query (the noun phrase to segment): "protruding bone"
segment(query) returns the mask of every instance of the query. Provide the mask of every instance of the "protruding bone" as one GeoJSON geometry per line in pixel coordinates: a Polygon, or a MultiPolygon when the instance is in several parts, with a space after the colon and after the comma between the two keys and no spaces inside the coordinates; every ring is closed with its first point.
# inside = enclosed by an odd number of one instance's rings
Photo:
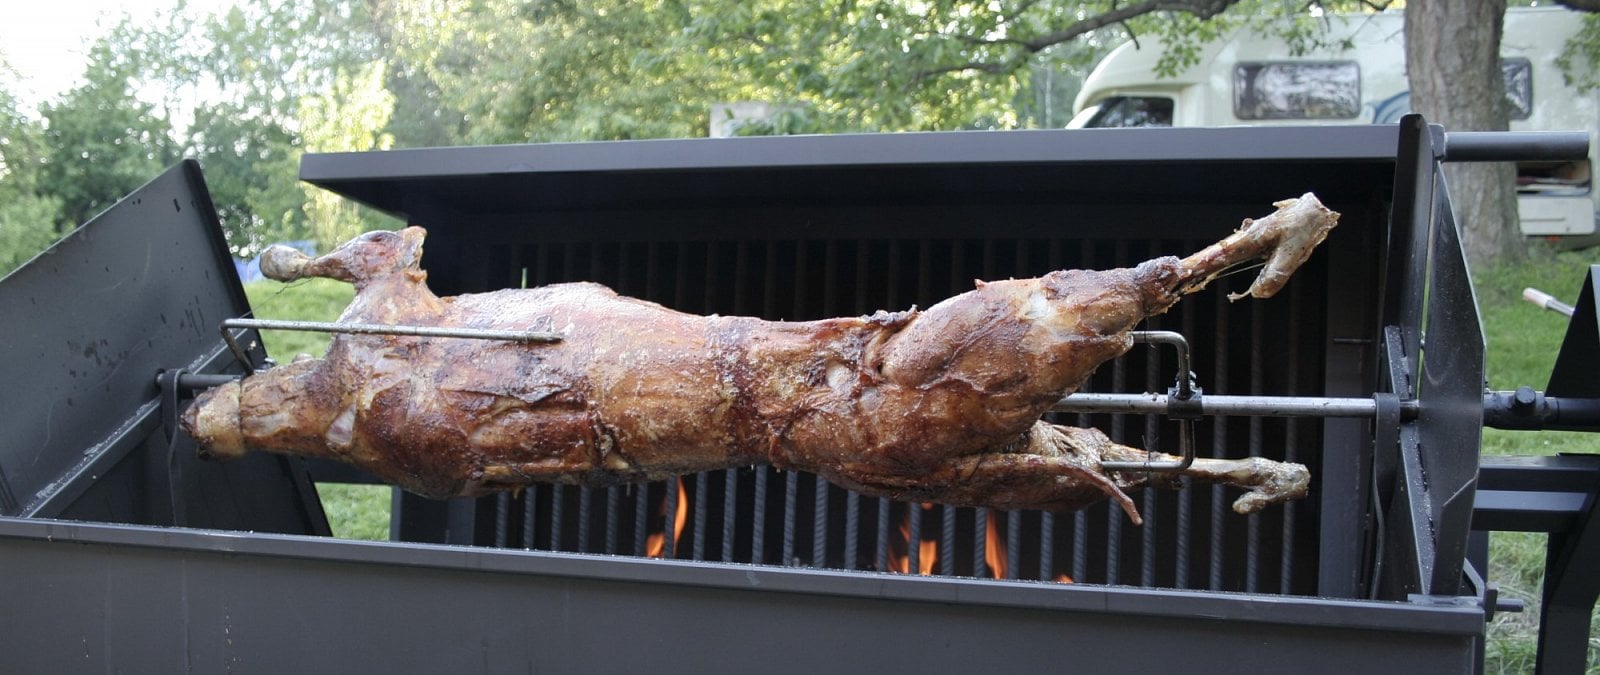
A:
{"type": "Polygon", "coordinates": [[[1271,504],[1281,503],[1305,497],[1311,475],[1304,465],[1255,457],[1239,459],[1195,458],[1189,467],[1181,471],[1160,473],[1135,470],[1105,470],[1099,466],[1105,461],[1144,462],[1178,462],[1181,457],[1122,445],[1112,441],[1097,429],[1086,429],[1040,423],[1033,434],[1042,438],[1054,439],[1054,446],[1075,464],[1091,466],[1110,480],[1093,482],[1103,493],[1121,506],[1135,524],[1143,523],[1133,502],[1121,489],[1164,487],[1172,489],[1182,488],[1179,476],[1187,476],[1199,481],[1244,489],[1246,493],[1234,501],[1233,510],[1240,514],[1254,513],[1271,504]]]}
{"type": "MultiPolygon", "coordinates": [[[[1186,476],[1202,482],[1226,485],[1246,490],[1233,504],[1233,510],[1240,514],[1256,513],[1269,505],[1303,498],[1307,494],[1310,478],[1309,468],[1299,463],[1275,461],[1257,457],[1238,459],[1195,458],[1189,467],[1181,471],[1161,474],[1174,481],[1177,476],[1186,476]]],[[[1102,455],[1104,459],[1124,461],[1175,462],[1183,458],[1162,453],[1155,453],[1116,444],[1102,455]]],[[[1139,471],[1115,471],[1123,476],[1140,475],[1139,471]]],[[[1162,479],[1152,474],[1147,480],[1153,482],[1162,479]]]]}
{"type": "Polygon", "coordinates": [[[1236,265],[1258,258],[1266,258],[1266,265],[1245,293],[1228,295],[1231,301],[1245,297],[1268,298],[1282,289],[1293,272],[1309,258],[1316,247],[1337,223],[1339,214],[1325,207],[1313,194],[1308,192],[1296,199],[1285,200],[1274,203],[1277,209],[1274,213],[1259,219],[1245,219],[1240,229],[1228,237],[1182,260],[1182,280],[1179,287],[1183,293],[1191,293],[1202,289],[1214,279],[1236,265]]]}
{"type": "Polygon", "coordinates": [[[260,260],[261,272],[269,278],[286,282],[306,278],[322,277],[353,283],[359,290],[368,282],[399,273],[422,275],[418,265],[426,232],[420,228],[412,227],[395,232],[387,231],[369,232],[347,242],[327,254],[312,258],[288,246],[274,245],[264,251],[260,260]]]}

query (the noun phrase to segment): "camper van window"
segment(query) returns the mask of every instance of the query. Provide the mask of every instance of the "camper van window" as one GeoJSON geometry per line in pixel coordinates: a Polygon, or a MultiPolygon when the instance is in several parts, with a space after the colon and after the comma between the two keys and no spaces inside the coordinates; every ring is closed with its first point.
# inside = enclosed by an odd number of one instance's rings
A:
{"type": "Polygon", "coordinates": [[[1127,96],[1107,98],[1093,107],[1094,111],[1082,128],[1165,127],[1173,126],[1174,102],[1172,98],[1152,96],[1127,96]]]}
{"type": "Polygon", "coordinates": [[[1235,114],[1240,119],[1336,119],[1357,117],[1360,111],[1360,67],[1353,61],[1327,62],[1296,61],[1292,62],[1247,62],[1236,64],[1234,71],[1235,114]]]}
{"type": "Polygon", "coordinates": [[[1507,99],[1510,106],[1509,112],[1511,120],[1526,120],[1531,116],[1533,103],[1532,80],[1532,65],[1530,59],[1519,57],[1509,57],[1501,59],[1505,82],[1507,99]]]}

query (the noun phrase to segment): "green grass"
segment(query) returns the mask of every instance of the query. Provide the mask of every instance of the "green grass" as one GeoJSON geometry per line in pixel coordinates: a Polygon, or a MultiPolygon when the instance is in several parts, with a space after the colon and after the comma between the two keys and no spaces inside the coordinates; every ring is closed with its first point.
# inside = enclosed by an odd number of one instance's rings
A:
{"type": "MultiPolygon", "coordinates": [[[[257,281],[245,285],[245,291],[257,319],[317,321],[328,322],[335,321],[354,297],[353,287],[343,282],[317,278],[287,284],[270,280],[257,281]]],[[[262,338],[270,356],[281,363],[287,363],[300,353],[319,357],[326,352],[331,338],[328,334],[296,331],[263,331],[262,338]]]]}
{"type": "MultiPolygon", "coordinates": [[[[1569,304],[1575,302],[1588,266],[1600,263],[1600,254],[1593,251],[1557,253],[1536,249],[1530,260],[1523,264],[1490,266],[1475,272],[1474,279],[1484,323],[1488,382],[1491,389],[1509,390],[1526,384],[1542,391],[1547,383],[1568,322],[1560,315],[1520,299],[1523,288],[1533,287],[1551,294],[1569,304]]],[[[1578,432],[1532,432],[1485,429],[1483,453],[1493,455],[1520,454],[1591,453],[1600,452],[1600,435],[1578,432]]]]}
{"type": "Polygon", "coordinates": [[[392,488],[382,485],[366,485],[335,483],[317,483],[316,487],[334,536],[339,538],[376,541],[389,541],[389,529],[392,488]]]}
{"type": "MultiPolygon", "coordinates": [[[[1485,266],[1475,270],[1474,279],[1485,329],[1487,377],[1490,388],[1506,391],[1525,384],[1543,391],[1568,324],[1566,318],[1521,300],[1522,288],[1535,287],[1571,305],[1575,301],[1589,265],[1600,263],[1600,253],[1535,251],[1527,263],[1485,266]]],[[[1519,614],[1498,614],[1487,629],[1486,673],[1531,673],[1535,663],[1539,605],[1544,573],[1546,535],[1533,533],[1495,533],[1492,538],[1489,580],[1499,585],[1501,594],[1527,602],[1527,609],[1519,614]]],[[[1600,453],[1600,434],[1569,432],[1536,432],[1484,429],[1484,455],[1545,455],[1559,453],[1600,453]]],[[[1589,673],[1600,673],[1599,622],[1591,621],[1589,673]]]]}

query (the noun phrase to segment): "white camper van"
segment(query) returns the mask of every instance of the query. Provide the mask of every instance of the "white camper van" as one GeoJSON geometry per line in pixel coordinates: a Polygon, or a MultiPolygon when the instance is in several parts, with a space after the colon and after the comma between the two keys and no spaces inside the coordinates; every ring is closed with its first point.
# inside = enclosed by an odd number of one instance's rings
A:
{"type": "MultiPolygon", "coordinates": [[[[1284,40],[1249,29],[1202,47],[1197,64],[1171,77],[1157,77],[1154,69],[1164,45],[1149,38],[1121,45],[1101,61],[1085,81],[1070,128],[1150,126],[1193,126],[1391,123],[1410,110],[1405,67],[1402,11],[1327,17],[1331,45],[1349,38],[1352,49],[1326,48],[1294,56],[1284,40]]],[[[1555,62],[1568,39],[1581,28],[1581,14],[1561,8],[1514,8],[1507,11],[1502,51],[1513,130],[1587,131],[1593,139],[1600,130],[1600,109],[1595,92],[1581,94],[1568,85],[1555,62]]],[[[1519,211],[1525,235],[1573,238],[1596,233],[1597,196],[1590,179],[1597,143],[1591,143],[1590,160],[1575,162],[1531,162],[1518,165],[1519,211]]]]}

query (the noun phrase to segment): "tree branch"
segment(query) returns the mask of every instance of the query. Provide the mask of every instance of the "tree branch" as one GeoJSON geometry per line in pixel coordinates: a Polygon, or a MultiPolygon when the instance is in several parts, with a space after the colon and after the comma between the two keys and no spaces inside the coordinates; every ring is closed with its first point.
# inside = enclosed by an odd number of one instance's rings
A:
{"type": "MultiPolygon", "coordinates": [[[[1088,32],[1157,11],[1171,11],[1191,14],[1203,20],[1215,16],[1240,0],[1146,0],[1123,7],[1114,6],[1107,12],[1080,20],[1060,30],[1030,39],[1006,38],[993,39],[959,38],[970,44],[987,46],[1014,45],[1031,55],[1054,45],[1071,40],[1088,32]]],[[[992,74],[1004,73],[1017,65],[1012,58],[998,61],[977,60],[922,69],[912,75],[915,80],[952,72],[977,71],[992,74]]],[[[1600,4],[1600,0],[1563,0],[1575,2],[1592,2],[1600,4]]]]}
{"type": "Polygon", "coordinates": [[[1560,4],[1574,10],[1588,12],[1600,12],[1600,0],[1555,0],[1560,4]]]}
{"type": "Polygon", "coordinates": [[[1077,37],[1091,31],[1157,11],[1171,11],[1191,14],[1202,20],[1215,16],[1240,0],[1147,0],[1120,8],[1115,8],[1105,13],[1081,20],[1059,31],[1028,40],[1023,44],[1031,52],[1037,52],[1048,47],[1077,37]]]}

